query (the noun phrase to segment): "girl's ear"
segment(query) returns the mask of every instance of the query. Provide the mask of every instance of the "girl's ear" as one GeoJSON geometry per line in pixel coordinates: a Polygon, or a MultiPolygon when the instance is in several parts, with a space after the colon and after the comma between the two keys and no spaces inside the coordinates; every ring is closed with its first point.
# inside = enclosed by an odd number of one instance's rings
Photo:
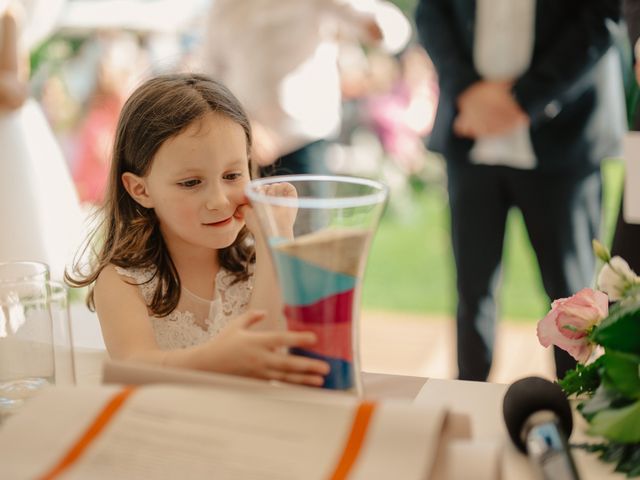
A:
{"type": "Polygon", "coordinates": [[[153,202],[150,196],[149,196],[144,178],[138,176],[130,172],[126,172],[122,174],[121,179],[126,190],[129,194],[137,203],[146,208],[153,208],[153,202]]]}

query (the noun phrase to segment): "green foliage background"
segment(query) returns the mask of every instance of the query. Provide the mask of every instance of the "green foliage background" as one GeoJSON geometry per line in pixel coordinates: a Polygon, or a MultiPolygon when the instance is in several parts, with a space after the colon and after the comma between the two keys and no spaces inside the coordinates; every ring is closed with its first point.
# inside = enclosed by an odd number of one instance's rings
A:
{"type": "MultiPolygon", "coordinates": [[[[446,193],[441,187],[427,184],[423,191],[410,193],[407,198],[391,200],[372,245],[363,288],[363,308],[370,309],[444,315],[452,314],[455,310],[455,276],[449,236],[449,218],[446,193]]],[[[505,245],[500,303],[503,317],[528,321],[538,320],[548,312],[549,302],[543,290],[534,254],[531,248],[520,213],[514,209],[509,216],[505,245]]],[[[603,206],[603,224],[601,238],[605,244],[609,245],[617,216],[623,175],[623,166],[619,160],[609,160],[603,164],[604,191],[603,206]]]]}

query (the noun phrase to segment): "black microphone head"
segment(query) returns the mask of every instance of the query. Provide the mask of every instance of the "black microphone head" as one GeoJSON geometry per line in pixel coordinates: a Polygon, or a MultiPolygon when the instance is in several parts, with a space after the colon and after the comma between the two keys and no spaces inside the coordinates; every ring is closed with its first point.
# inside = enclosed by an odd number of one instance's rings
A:
{"type": "Polygon", "coordinates": [[[510,386],[505,394],[503,402],[503,413],[506,427],[513,442],[522,452],[526,453],[526,446],[522,437],[522,430],[525,423],[530,416],[536,412],[546,410],[553,412],[557,416],[562,430],[568,439],[572,431],[573,423],[571,407],[566,396],[559,385],[539,377],[526,377],[515,382],[510,386]]]}

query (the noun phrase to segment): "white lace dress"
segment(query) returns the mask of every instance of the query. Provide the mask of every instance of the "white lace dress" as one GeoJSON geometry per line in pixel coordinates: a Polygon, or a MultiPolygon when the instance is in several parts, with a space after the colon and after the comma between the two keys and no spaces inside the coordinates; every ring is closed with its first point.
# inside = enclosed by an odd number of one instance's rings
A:
{"type": "MultiPolygon", "coordinates": [[[[175,310],[165,317],[149,316],[157,343],[162,350],[169,350],[188,347],[203,343],[220,332],[228,323],[231,319],[245,312],[248,306],[253,286],[253,275],[248,280],[233,283],[235,275],[221,267],[215,279],[215,292],[213,300],[208,300],[200,297],[191,292],[183,286],[179,302],[175,310]]],[[[137,269],[133,268],[127,269],[116,267],[116,271],[139,285],[140,290],[145,302],[150,303],[158,281],[156,277],[152,279],[155,268],[137,269]]]]}

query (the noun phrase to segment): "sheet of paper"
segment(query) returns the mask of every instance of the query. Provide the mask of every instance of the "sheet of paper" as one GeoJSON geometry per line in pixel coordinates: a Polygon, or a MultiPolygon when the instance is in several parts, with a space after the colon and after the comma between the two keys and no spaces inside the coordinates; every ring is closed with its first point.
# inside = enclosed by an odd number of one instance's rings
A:
{"type": "Polygon", "coordinates": [[[98,386],[96,387],[84,387],[80,390],[73,387],[50,387],[31,399],[18,414],[6,419],[0,427],[0,478],[13,479],[32,479],[41,477],[44,471],[54,466],[69,447],[81,437],[87,426],[101,411],[112,396],[122,389],[116,386],[98,386]]]}
{"type": "Polygon", "coordinates": [[[204,389],[193,390],[170,387],[153,386],[142,389],[132,396],[128,404],[68,474],[71,479],[107,479],[132,477],[157,479],[198,478],[285,480],[303,478],[328,478],[343,446],[342,442],[325,443],[327,439],[346,439],[354,410],[330,405],[315,409],[312,416],[305,404],[204,389]]]}
{"type": "MultiPolygon", "coordinates": [[[[151,385],[136,389],[61,478],[72,479],[152,478],[156,479],[197,478],[273,480],[300,479],[328,479],[345,456],[345,447],[351,438],[354,419],[360,403],[356,397],[336,396],[334,401],[318,402],[310,399],[287,398],[283,391],[274,396],[201,386],[151,385]]],[[[0,431],[0,451],[7,460],[0,463],[0,478],[35,478],[48,471],[71,449],[118,389],[109,387],[50,388],[32,400],[24,411],[8,420],[0,431]]],[[[445,408],[391,401],[378,404],[373,412],[360,449],[350,470],[349,479],[389,479],[395,475],[405,479],[423,480],[431,468],[445,416],[445,408]]]]}
{"type": "Polygon", "coordinates": [[[529,466],[526,462],[526,457],[516,456],[516,461],[520,460],[524,461],[525,476],[504,476],[505,470],[501,464],[506,442],[506,431],[502,421],[502,398],[507,387],[506,385],[477,382],[428,379],[414,400],[418,404],[430,404],[434,402],[446,405],[451,413],[467,415],[470,421],[471,438],[451,441],[444,452],[445,469],[444,480],[457,480],[465,478],[474,478],[490,480],[517,478],[521,480],[530,480],[527,476],[529,466]],[[501,469],[503,476],[499,476],[501,469]]]}
{"type": "Polygon", "coordinates": [[[623,216],[625,221],[632,224],[640,224],[640,132],[628,132],[624,138],[623,149],[623,156],[625,161],[624,204],[623,216]]]}

